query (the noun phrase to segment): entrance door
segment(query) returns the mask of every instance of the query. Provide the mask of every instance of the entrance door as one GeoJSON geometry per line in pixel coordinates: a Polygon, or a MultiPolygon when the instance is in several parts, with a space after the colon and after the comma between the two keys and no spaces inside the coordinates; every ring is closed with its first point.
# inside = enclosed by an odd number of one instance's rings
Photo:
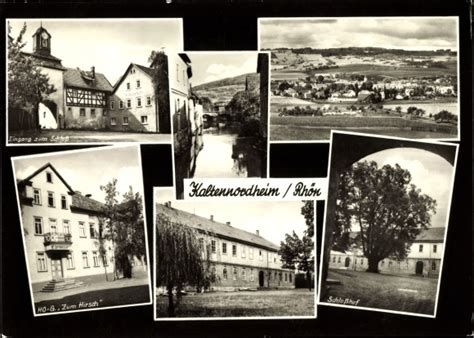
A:
{"type": "Polygon", "coordinates": [[[259,271],[259,286],[262,287],[264,286],[264,273],[263,271],[259,271]]]}
{"type": "Polygon", "coordinates": [[[61,259],[53,258],[55,259],[51,259],[51,266],[52,276],[53,280],[62,280],[64,276],[63,275],[63,270],[62,263],[61,259]]]}
{"type": "Polygon", "coordinates": [[[349,267],[350,263],[350,258],[348,257],[346,257],[345,262],[345,267],[349,267]]]}
{"type": "Polygon", "coordinates": [[[422,261],[418,261],[416,264],[416,274],[418,275],[422,275],[423,273],[423,269],[424,265],[422,261]]]}

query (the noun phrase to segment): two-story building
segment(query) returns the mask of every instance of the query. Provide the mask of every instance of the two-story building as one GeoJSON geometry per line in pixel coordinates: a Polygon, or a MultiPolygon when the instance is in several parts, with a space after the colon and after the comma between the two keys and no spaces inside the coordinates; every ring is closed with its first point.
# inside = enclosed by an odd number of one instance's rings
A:
{"type": "Polygon", "coordinates": [[[18,189],[24,237],[30,281],[34,290],[53,291],[60,286],[74,284],[74,278],[93,275],[103,274],[107,271],[112,273],[114,257],[114,246],[112,242],[107,240],[103,240],[102,251],[99,239],[102,229],[100,220],[102,212],[103,204],[93,199],[88,195],[82,195],[79,191],[74,191],[71,187],[51,164],[47,163],[24,179],[18,182],[18,189]]]}
{"type": "MultiPolygon", "coordinates": [[[[444,227],[432,227],[420,233],[411,245],[406,259],[401,261],[388,258],[380,261],[378,267],[379,271],[383,273],[402,274],[436,277],[439,276],[443,250],[445,229],[444,227]]],[[[368,260],[363,254],[360,246],[355,246],[354,248],[345,252],[336,251],[332,250],[330,255],[329,268],[350,270],[365,271],[368,267],[368,260]]],[[[351,233],[351,237],[356,238],[358,233],[351,233]]]]}
{"type": "Polygon", "coordinates": [[[222,223],[215,220],[213,216],[206,218],[181,210],[172,207],[170,202],[164,204],[156,204],[156,212],[169,218],[171,222],[175,222],[179,224],[184,224],[196,230],[199,241],[203,248],[208,245],[210,252],[211,269],[217,280],[211,286],[211,290],[231,290],[247,288],[294,288],[295,278],[295,271],[282,268],[282,264],[278,246],[259,235],[258,229],[254,234],[232,226],[230,222],[222,223]]]}

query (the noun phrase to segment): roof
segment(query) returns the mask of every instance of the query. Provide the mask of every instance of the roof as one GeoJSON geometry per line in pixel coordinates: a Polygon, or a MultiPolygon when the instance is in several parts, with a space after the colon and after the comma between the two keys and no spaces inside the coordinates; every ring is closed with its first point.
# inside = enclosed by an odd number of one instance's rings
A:
{"type": "Polygon", "coordinates": [[[142,71],[148,76],[151,78],[153,77],[153,69],[145,66],[139,65],[134,63],[130,63],[126,70],[113,87],[113,91],[115,91],[120,85],[126,77],[131,68],[134,66],[141,70],[142,71]]]}
{"type": "Polygon", "coordinates": [[[428,229],[419,234],[415,240],[415,242],[443,242],[444,240],[445,232],[445,228],[443,227],[431,227],[433,228],[428,228],[428,229]]]}
{"type": "Polygon", "coordinates": [[[77,192],[76,191],[72,197],[72,201],[71,208],[75,208],[83,210],[98,212],[102,212],[104,207],[104,204],[93,199],[89,197],[83,195],[77,192]]]}
{"type": "Polygon", "coordinates": [[[58,177],[69,190],[72,194],[74,191],[71,187],[63,178],[50,162],[48,162],[33,173],[18,183],[20,185],[27,185],[31,184],[30,181],[32,178],[36,176],[47,168],[50,168],[58,177]]]}
{"type": "Polygon", "coordinates": [[[134,64],[135,66],[144,72],[151,77],[153,76],[153,69],[151,68],[136,64],[134,64]]]}
{"type": "Polygon", "coordinates": [[[91,72],[82,71],[79,69],[67,68],[64,74],[64,84],[71,87],[88,89],[101,91],[112,92],[113,88],[111,84],[103,74],[95,72],[95,81],[90,81],[87,79],[91,77],[91,72]]]}
{"type": "Polygon", "coordinates": [[[180,53],[178,54],[185,63],[191,63],[191,61],[188,55],[184,53],[180,53]]]}
{"type": "Polygon", "coordinates": [[[39,52],[32,53],[26,52],[20,52],[25,56],[34,58],[37,64],[43,67],[51,68],[61,70],[66,70],[66,69],[62,64],[60,59],[52,55],[39,52]]]}
{"type": "Polygon", "coordinates": [[[240,242],[244,242],[248,244],[264,248],[273,251],[279,251],[279,246],[271,242],[256,234],[252,233],[233,227],[229,225],[214,221],[197,215],[160,204],[156,204],[156,210],[157,214],[163,214],[169,217],[172,222],[177,222],[192,227],[199,231],[213,233],[218,237],[226,238],[240,242]]]}
{"type": "Polygon", "coordinates": [[[43,29],[42,25],[40,25],[32,36],[34,37],[34,36],[39,34],[43,32],[47,32],[45,33],[48,34],[49,37],[51,37],[50,33],[44,28],[43,29]]]}

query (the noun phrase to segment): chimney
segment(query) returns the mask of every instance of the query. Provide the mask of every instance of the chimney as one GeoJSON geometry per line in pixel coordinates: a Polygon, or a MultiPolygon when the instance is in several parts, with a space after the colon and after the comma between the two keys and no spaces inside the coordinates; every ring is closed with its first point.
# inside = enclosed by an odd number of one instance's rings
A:
{"type": "Polygon", "coordinates": [[[228,220],[226,223],[227,226],[230,226],[231,224],[230,220],[229,222],[228,220]]]}
{"type": "Polygon", "coordinates": [[[255,235],[260,236],[259,234],[259,230],[257,228],[256,233],[257,234],[255,235]]]}
{"type": "Polygon", "coordinates": [[[213,221],[214,221],[214,215],[210,215],[210,220],[213,221]]]}
{"type": "Polygon", "coordinates": [[[91,68],[91,76],[94,80],[95,78],[95,68],[93,65],[91,68]]]}
{"type": "Polygon", "coordinates": [[[85,197],[90,198],[92,195],[93,194],[86,194],[85,197]]]}

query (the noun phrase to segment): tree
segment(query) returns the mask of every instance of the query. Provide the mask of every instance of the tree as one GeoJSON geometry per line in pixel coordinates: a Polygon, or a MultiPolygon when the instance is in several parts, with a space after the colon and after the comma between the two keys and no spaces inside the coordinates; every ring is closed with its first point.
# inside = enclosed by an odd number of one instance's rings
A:
{"type": "Polygon", "coordinates": [[[395,108],[396,112],[400,114],[402,111],[402,107],[400,106],[398,106],[395,108]]]}
{"type": "Polygon", "coordinates": [[[260,97],[258,93],[250,91],[240,91],[235,93],[230,102],[226,106],[226,110],[234,114],[242,120],[244,120],[249,117],[254,116],[260,112],[260,97]]]}
{"type": "Polygon", "coordinates": [[[285,242],[281,242],[279,251],[283,264],[283,268],[294,269],[305,272],[309,290],[312,290],[312,285],[311,280],[314,269],[314,255],[313,257],[314,243],[312,239],[314,235],[314,201],[305,201],[300,213],[304,216],[307,227],[301,239],[294,231],[291,235],[286,234],[285,238],[285,242]]]}
{"type": "Polygon", "coordinates": [[[198,239],[197,232],[187,225],[171,221],[171,219],[163,214],[158,214],[156,220],[156,287],[165,287],[167,290],[168,302],[168,314],[171,318],[175,316],[175,309],[179,302],[182,290],[188,285],[197,286],[198,288],[208,288],[211,283],[215,281],[215,274],[210,263],[210,253],[211,249],[209,243],[205,243],[206,235],[202,240],[198,239]],[[176,302],[174,298],[173,293],[176,293],[176,302]]]}
{"type": "MultiPolygon", "coordinates": [[[[12,124],[19,128],[31,127],[35,128],[39,128],[38,111],[39,103],[43,101],[52,93],[56,91],[54,85],[50,84],[48,76],[40,71],[42,69],[35,64],[34,59],[28,56],[21,51],[26,44],[23,39],[27,27],[25,23],[16,39],[9,37],[8,42],[8,102],[9,116],[12,120],[12,124]]],[[[8,29],[10,35],[11,29],[9,24],[8,29]]]]}
{"type": "Polygon", "coordinates": [[[340,250],[346,250],[351,243],[349,235],[354,225],[360,227],[360,232],[355,240],[359,242],[362,247],[364,256],[368,258],[368,272],[378,272],[378,262],[386,257],[401,260],[406,258],[411,244],[419,234],[430,226],[431,217],[436,211],[436,201],[412,184],[410,172],[402,168],[397,164],[393,166],[387,164],[379,169],[375,161],[363,161],[354,164],[347,170],[341,174],[337,194],[335,218],[335,228],[333,232],[334,247],[340,250]]]}
{"type": "Polygon", "coordinates": [[[165,133],[169,133],[171,130],[170,114],[169,87],[168,64],[168,59],[166,55],[163,51],[152,51],[148,60],[150,62],[152,70],[152,84],[153,82],[155,104],[159,112],[164,112],[159,114],[160,118],[160,132],[165,133]]]}
{"type": "Polygon", "coordinates": [[[445,110],[443,110],[433,116],[436,122],[440,123],[445,122],[449,123],[453,122],[457,122],[457,116],[445,110]]]}
{"type": "Polygon", "coordinates": [[[290,88],[291,88],[291,86],[288,82],[284,81],[279,84],[278,88],[280,91],[284,91],[290,88]]]}

